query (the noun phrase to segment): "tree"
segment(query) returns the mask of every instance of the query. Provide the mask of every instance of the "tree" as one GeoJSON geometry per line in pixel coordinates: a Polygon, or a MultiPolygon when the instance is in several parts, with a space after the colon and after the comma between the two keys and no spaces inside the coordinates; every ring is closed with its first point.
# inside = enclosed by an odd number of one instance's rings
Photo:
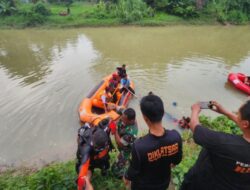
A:
{"type": "Polygon", "coordinates": [[[15,2],[12,0],[0,0],[0,15],[4,15],[5,16],[10,15],[16,11],[15,2]]]}

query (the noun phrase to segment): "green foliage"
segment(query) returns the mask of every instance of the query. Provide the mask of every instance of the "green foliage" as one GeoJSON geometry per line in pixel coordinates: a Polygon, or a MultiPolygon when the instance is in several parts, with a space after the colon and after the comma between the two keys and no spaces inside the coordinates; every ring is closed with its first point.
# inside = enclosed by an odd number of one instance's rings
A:
{"type": "Polygon", "coordinates": [[[76,179],[74,167],[74,162],[70,162],[65,165],[60,164],[56,164],[39,171],[39,172],[32,175],[28,178],[28,182],[30,189],[57,189],[76,189],[75,179],[76,179]]]}
{"type": "Polygon", "coordinates": [[[237,10],[233,10],[228,13],[227,20],[234,24],[246,23],[248,20],[248,16],[244,13],[241,11],[237,10]]]}
{"type": "Polygon", "coordinates": [[[250,0],[213,0],[207,5],[206,12],[217,18],[218,21],[223,23],[228,22],[235,24],[240,24],[249,21],[250,15],[250,0]]]}
{"type": "Polygon", "coordinates": [[[93,10],[87,12],[87,14],[85,14],[85,18],[93,18],[102,19],[111,18],[115,18],[115,12],[114,14],[115,5],[108,3],[103,2],[105,1],[101,1],[97,4],[96,4],[93,10]]]}
{"type": "Polygon", "coordinates": [[[95,9],[91,12],[90,12],[84,17],[89,18],[96,18],[100,19],[111,18],[119,18],[122,23],[129,23],[135,21],[141,20],[143,18],[148,17],[153,14],[153,10],[146,5],[142,0],[119,0],[116,4],[108,2],[101,1],[97,4],[95,9]]]}
{"type": "MultiPolygon", "coordinates": [[[[75,179],[76,181],[77,177],[75,170],[75,161],[69,161],[71,162],[53,164],[45,167],[38,171],[31,171],[25,172],[26,169],[12,170],[6,172],[0,175],[0,190],[10,190],[14,189],[33,190],[60,190],[77,189],[75,179]]],[[[109,172],[107,176],[103,176],[100,174],[100,170],[95,170],[92,179],[93,185],[96,190],[108,190],[117,189],[121,190],[125,188],[121,180],[118,179],[109,172]]],[[[114,161],[116,154],[111,152],[111,160],[114,161]]]]}
{"type": "Polygon", "coordinates": [[[47,20],[49,15],[51,15],[51,12],[47,5],[41,1],[36,2],[38,3],[33,4],[30,6],[25,6],[21,8],[20,9],[18,13],[20,15],[24,17],[25,21],[25,25],[28,26],[34,26],[44,24],[47,20]]]}
{"type": "Polygon", "coordinates": [[[46,21],[46,17],[43,16],[43,15],[35,13],[31,11],[29,12],[27,12],[24,14],[26,22],[26,26],[34,26],[42,24],[46,21]]]}
{"type": "Polygon", "coordinates": [[[47,5],[41,1],[39,1],[32,7],[32,11],[37,14],[39,14],[43,16],[49,16],[51,13],[47,5]]]}
{"type": "Polygon", "coordinates": [[[33,190],[52,189],[56,190],[57,189],[76,189],[76,186],[75,181],[76,177],[74,167],[74,162],[68,162],[64,164],[61,163],[48,166],[39,171],[34,173],[30,172],[23,175],[23,173],[22,169],[18,172],[22,173],[17,175],[17,170],[9,171],[1,175],[0,176],[0,190],[5,189],[5,190],[18,189],[33,190]]]}
{"type": "Polygon", "coordinates": [[[228,119],[224,116],[220,116],[216,118],[213,120],[210,118],[205,116],[201,116],[200,118],[200,122],[205,126],[213,130],[218,131],[219,131],[232,134],[241,135],[242,133],[239,127],[232,121],[228,119]]]}
{"type": "Polygon", "coordinates": [[[144,0],[148,5],[155,9],[159,11],[164,11],[170,14],[177,15],[186,18],[190,17],[194,17],[198,16],[198,14],[195,7],[195,1],[189,0],[144,0]]]}
{"type": "Polygon", "coordinates": [[[153,13],[152,9],[151,9],[141,0],[119,0],[119,1],[116,7],[116,13],[117,17],[119,17],[123,23],[127,23],[140,20],[145,17],[148,17],[152,15],[153,13]]]}
{"type": "Polygon", "coordinates": [[[17,10],[13,1],[4,0],[0,0],[0,15],[7,16],[11,15],[17,11],[17,10]]]}

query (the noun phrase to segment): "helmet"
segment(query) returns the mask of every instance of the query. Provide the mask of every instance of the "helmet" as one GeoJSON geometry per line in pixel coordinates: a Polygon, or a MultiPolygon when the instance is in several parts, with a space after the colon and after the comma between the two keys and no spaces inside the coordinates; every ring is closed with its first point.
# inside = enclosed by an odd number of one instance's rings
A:
{"type": "Polygon", "coordinates": [[[103,130],[99,128],[95,128],[97,129],[94,132],[92,137],[93,137],[92,141],[93,143],[93,147],[96,152],[99,152],[105,149],[109,146],[109,139],[107,133],[103,130]]]}
{"type": "Polygon", "coordinates": [[[112,76],[112,78],[117,78],[119,76],[115,73],[113,73],[112,76]]]}

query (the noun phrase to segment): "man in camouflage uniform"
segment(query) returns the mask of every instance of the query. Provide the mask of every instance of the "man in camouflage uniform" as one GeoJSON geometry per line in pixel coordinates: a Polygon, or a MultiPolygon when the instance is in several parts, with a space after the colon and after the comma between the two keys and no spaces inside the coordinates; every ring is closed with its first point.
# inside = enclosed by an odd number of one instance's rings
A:
{"type": "Polygon", "coordinates": [[[115,134],[115,141],[116,141],[119,152],[117,159],[114,164],[113,163],[112,170],[113,174],[119,178],[122,178],[127,168],[131,153],[131,147],[137,137],[138,129],[136,121],[136,115],[135,111],[131,108],[127,108],[123,113],[120,120],[117,122],[117,126],[115,134]]]}

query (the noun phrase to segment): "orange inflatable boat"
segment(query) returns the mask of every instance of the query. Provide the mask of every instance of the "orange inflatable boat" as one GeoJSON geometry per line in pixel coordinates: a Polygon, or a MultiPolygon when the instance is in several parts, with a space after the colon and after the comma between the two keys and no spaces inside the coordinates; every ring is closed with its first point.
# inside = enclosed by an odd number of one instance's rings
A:
{"type": "MultiPolygon", "coordinates": [[[[84,98],[80,105],[78,112],[79,112],[79,116],[81,121],[84,122],[92,123],[93,125],[97,125],[99,122],[105,118],[109,117],[113,120],[117,120],[120,116],[115,110],[111,110],[105,113],[104,106],[101,100],[101,96],[105,89],[109,84],[109,80],[111,79],[112,75],[108,75],[110,76],[105,77],[99,84],[90,91],[86,98],[84,98]]],[[[119,84],[116,90],[117,94],[117,102],[112,103],[117,106],[122,108],[126,108],[132,96],[133,95],[129,92],[123,92],[122,95],[119,91],[120,84],[119,84]]],[[[133,90],[134,88],[134,84],[131,80],[130,82],[130,86],[133,90]]]]}

